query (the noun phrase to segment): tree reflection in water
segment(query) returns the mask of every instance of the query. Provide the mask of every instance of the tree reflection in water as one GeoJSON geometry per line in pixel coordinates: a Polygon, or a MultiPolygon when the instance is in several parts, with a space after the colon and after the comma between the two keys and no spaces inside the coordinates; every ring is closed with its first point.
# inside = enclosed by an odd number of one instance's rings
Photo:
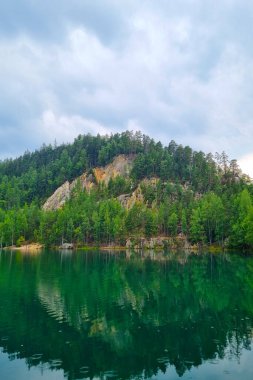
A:
{"type": "Polygon", "coordinates": [[[133,253],[76,252],[72,254],[50,252],[34,255],[26,255],[19,253],[1,252],[0,257],[0,296],[2,301],[0,307],[0,344],[11,358],[25,358],[28,367],[40,364],[52,369],[61,368],[69,379],[76,379],[86,377],[99,378],[103,376],[126,379],[135,378],[147,378],[157,374],[159,370],[166,372],[167,366],[174,366],[179,376],[183,375],[186,371],[208,360],[212,362],[225,357],[240,358],[242,349],[249,349],[252,337],[253,307],[253,258],[230,254],[209,255],[167,254],[146,253],[141,255],[133,253]]]}

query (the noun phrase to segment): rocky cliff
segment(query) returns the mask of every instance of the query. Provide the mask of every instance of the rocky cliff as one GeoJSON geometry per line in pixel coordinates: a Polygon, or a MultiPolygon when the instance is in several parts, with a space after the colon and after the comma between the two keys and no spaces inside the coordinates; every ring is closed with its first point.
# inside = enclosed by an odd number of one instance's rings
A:
{"type": "Polygon", "coordinates": [[[132,168],[133,162],[135,157],[133,155],[129,156],[123,155],[118,155],[113,161],[113,162],[104,167],[98,167],[93,169],[92,171],[86,172],[72,182],[67,181],[55,191],[51,197],[49,197],[43,206],[43,209],[48,211],[57,209],[61,208],[70,197],[73,190],[79,181],[82,188],[88,191],[99,183],[103,182],[107,185],[110,179],[114,179],[118,176],[128,177],[132,168]]]}
{"type": "Polygon", "coordinates": [[[53,193],[53,195],[49,198],[47,200],[43,206],[43,209],[48,211],[55,210],[63,206],[66,201],[70,198],[70,183],[67,181],[53,193]]]}
{"type": "Polygon", "coordinates": [[[154,188],[154,192],[158,181],[158,178],[148,178],[150,179],[145,178],[139,183],[137,187],[132,193],[128,194],[123,194],[117,197],[122,206],[128,209],[130,209],[136,203],[142,203],[144,202],[144,198],[142,190],[142,186],[150,186],[154,188]]]}

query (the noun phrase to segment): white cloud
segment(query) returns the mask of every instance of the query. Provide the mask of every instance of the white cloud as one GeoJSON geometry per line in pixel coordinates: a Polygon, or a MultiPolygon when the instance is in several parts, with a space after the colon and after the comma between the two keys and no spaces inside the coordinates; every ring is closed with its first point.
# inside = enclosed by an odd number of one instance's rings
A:
{"type": "MultiPolygon", "coordinates": [[[[13,144],[13,130],[16,130],[17,140],[22,134],[24,150],[47,142],[72,140],[78,133],[108,133],[127,129],[139,129],[155,138],[161,138],[167,143],[169,139],[209,152],[226,150],[232,158],[252,153],[253,121],[252,99],[253,89],[253,52],[246,49],[239,36],[241,25],[235,34],[230,28],[229,18],[235,23],[239,1],[233,0],[213,7],[213,2],[207,1],[205,11],[200,0],[193,0],[182,6],[183,2],[174,3],[146,1],[145,5],[134,2],[123,2],[121,7],[114,0],[108,3],[120,16],[124,30],[123,36],[115,36],[111,44],[97,31],[98,25],[66,19],[61,39],[38,39],[36,34],[18,34],[0,39],[0,129],[3,146],[7,148],[11,135],[13,144]]],[[[253,5],[246,3],[245,10],[253,9],[253,5]]],[[[63,0],[63,8],[68,6],[63,0]]]]}
{"type": "Polygon", "coordinates": [[[38,123],[40,127],[39,132],[44,139],[44,141],[51,142],[57,137],[57,142],[59,143],[72,141],[76,137],[80,134],[89,133],[94,135],[99,134],[104,135],[110,133],[110,130],[103,125],[99,123],[95,120],[90,119],[86,119],[77,115],[72,116],[62,115],[57,115],[51,110],[46,110],[43,114],[41,119],[38,123]]]}
{"type": "Polygon", "coordinates": [[[244,173],[247,174],[253,179],[253,153],[251,154],[247,154],[249,155],[244,156],[238,160],[239,165],[244,173]]]}

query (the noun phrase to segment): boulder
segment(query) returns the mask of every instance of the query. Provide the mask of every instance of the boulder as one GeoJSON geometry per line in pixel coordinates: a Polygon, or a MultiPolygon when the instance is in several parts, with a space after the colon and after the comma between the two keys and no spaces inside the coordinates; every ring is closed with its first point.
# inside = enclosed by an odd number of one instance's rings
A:
{"type": "Polygon", "coordinates": [[[69,249],[73,249],[74,247],[75,246],[71,243],[64,243],[58,248],[61,249],[67,249],[65,250],[69,249]]]}

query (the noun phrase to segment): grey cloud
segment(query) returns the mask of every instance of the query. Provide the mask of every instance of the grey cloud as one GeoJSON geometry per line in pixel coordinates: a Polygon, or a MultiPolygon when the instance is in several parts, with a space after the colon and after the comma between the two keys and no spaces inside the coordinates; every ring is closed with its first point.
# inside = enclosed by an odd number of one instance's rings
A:
{"type": "Polygon", "coordinates": [[[124,34],[124,13],[115,1],[103,1],[95,0],[91,1],[85,0],[72,0],[38,1],[22,0],[18,2],[15,0],[10,0],[7,2],[2,2],[0,6],[0,34],[12,37],[21,33],[29,35],[42,40],[55,40],[59,42],[65,37],[66,29],[74,25],[83,25],[98,35],[106,43],[110,43],[124,34]]]}
{"type": "Polygon", "coordinates": [[[231,156],[238,156],[252,152],[251,144],[253,133],[251,126],[253,115],[251,106],[253,65],[252,48],[249,43],[250,17],[253,11],[253,5],[247,1],[225,0],[213,5],[213,1],[190,0],[145,2],[111,0],[102,2],[56,0],[39,2],[25,0],[18,5],[11,2],[0,5],[0,131],[3,144],[1,156],[35,148],[44,142],[53,142],[55,137],[59,142],[71,140],[77,133],[96,132],[112,132],[129,128],[137,128],[166,143],[171,139],[207,152],[226,149],[231,156]],[[239,135],[241,144],[236,143],[239,135]]]}

